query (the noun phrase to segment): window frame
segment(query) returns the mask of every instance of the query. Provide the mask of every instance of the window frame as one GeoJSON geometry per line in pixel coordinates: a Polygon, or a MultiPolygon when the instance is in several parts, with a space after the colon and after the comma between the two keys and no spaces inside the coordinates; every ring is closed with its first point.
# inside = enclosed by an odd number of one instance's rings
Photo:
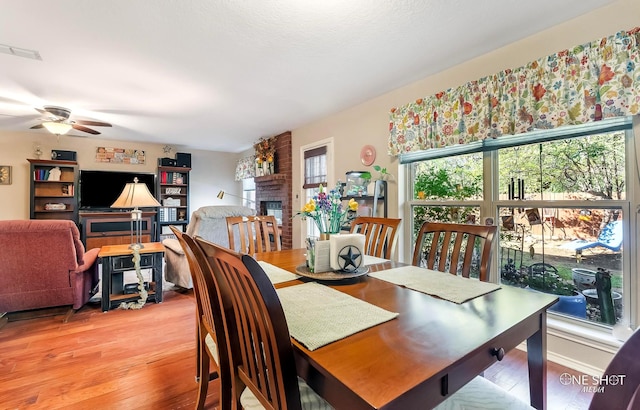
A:
{"type": "MultiPolygon", "coordinates": [[[[638,224],[640,209],[640,201],[637,197],[640,193],[640,158],[637,150],[640,146],[634,140],[640,137],[640,120],[629,117],[624,117],[578,126],[549,130],[537,130],[531,133],[478,143],[468,149],[452,148],[448,154],[440,149],[438,153],[428,151],[401,155],[400,163],[405,164],[403,174],[406,178],[405,185],[405,214],[411,222],[405,228],[406,237],[410,242],[404,248],[405,260],[409,260],[416,240],[413,233],[414,215],[413,208],[417,206],[476,206],[480,208],[480,223],[484,223],[485,218],[492,217],[495,223],[499,223],[499,208],[504,207],[543,208],[551,207],[556,208],[620,208],[623,214],[624,227],[623,244],[625,251],[622,262],[623,276],[623,318],[615,327],[620,326],[633,328],[637,326],[639,317],[640,297],[638,290],[640,283],[640,256],[633,251],[637,246],[637,236],[640,232],[638,224]],[[518,146],[612,132],[624,129],[625,141],[625,200],[619,200],[546,200],[499,200],[499,175],[498,150],[512,146],[518,146]],[[420,161],[470,153],[483,151],[483,198],[478,200],[421,200],[413,199],[416,167],[411,164],[420,161]]],[[[610,326],[571,318],[551,313],[549,317],[561,324],[566,329],[577,326],[581,328],[609,334],[613,331],[610,326]]],[[[491,266],[490,281],[498,283],[500,279],[499,270],[498,250],[499,242],[495,241],[491,266]]]]}

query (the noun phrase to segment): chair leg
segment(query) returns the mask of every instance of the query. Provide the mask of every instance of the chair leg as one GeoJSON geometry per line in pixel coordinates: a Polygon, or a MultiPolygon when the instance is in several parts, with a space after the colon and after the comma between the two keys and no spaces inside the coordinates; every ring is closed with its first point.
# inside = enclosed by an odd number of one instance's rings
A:
{"type": "Polygon", "coordinates": [[[198,383],[199,383],[197,396],[196,409],[200,410],[203,409],[205,404],[208,390],[209,378],[209,370],[210,360],[209,356],[206,352],[202,352],[202,348],[206,348],[206,344],[203,338],[199,335],[198,339],[199,343],[198,350],[199,362],[198,369],[199,367],[198,383]]]}
{"type": "Polygon", "coordinates": [[[200,327],[198,323],[196,326],[196,374],[195,379],[198,384],[200,381],[201,352],[201,344],[200,327]]]}
{"type": "Polygon", "coordinates": [[[67,323],[68,321],[71,317],[76,311],[76,310],[72,308],[68,308],[70,309],[68,310],[63,318],[63,323],[67,323]]]}

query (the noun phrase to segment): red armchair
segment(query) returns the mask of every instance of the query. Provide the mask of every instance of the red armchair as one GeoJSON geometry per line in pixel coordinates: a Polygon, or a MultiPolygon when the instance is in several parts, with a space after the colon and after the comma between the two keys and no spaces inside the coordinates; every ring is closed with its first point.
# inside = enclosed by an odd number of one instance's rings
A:
{"type": "Polygon", "coordinates": [[[87,252],[80,240],[78,228],[71,220],[7,220],[0,222],[0,312],[11,312],[69,305],[75,310],[83,306],[95,292],[98,281],[97,259],[98,247],[87,252]]]}

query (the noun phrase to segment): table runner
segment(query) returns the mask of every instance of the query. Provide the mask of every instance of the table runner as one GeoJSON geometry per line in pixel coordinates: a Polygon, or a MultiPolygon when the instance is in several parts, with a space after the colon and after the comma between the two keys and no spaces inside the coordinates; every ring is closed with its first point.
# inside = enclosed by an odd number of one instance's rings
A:
{"type": "Polygon", "coordinates": [[[272,284],[276,284],[293,280],[300,278],[301,277],[279,267],[273,265],[263,261],[258,261],[259,266],[260,265],[267,275],[272,284]]]}
{"type": "Polygon", "coordinates": [[[369,276],[399,285],[453,302],[460,304],[479,296],[492,292],[500,288],[498,284],[484,282],[474,279],[469,279],[464,277],[413,266],[405,266],[387,270],[369,273],[369,276]]]}
{"type": "Polygon", "coordinates": [[[291,336],[309,349],[313,350],[361,331],[385,322],[397,317],[398,313],[391,312],[326,286],[313,282],[292,286],[277,290],[285,315],[291,336]]]}

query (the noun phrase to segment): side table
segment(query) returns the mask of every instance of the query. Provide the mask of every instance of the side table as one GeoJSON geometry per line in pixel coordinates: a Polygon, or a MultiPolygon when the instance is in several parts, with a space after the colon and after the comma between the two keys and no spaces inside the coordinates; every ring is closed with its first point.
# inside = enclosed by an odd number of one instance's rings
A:
{"type": "MultiPolygon", "coordinates": [[[[102,268],[102,298],[101,305],[104,312],[108,311],[112,306],[116,306],[123,302],[139,299],[139,293],[124,293],[124,272],[134,270],[133,251],[127,243],[122,245],[110,245],[102,246],[98,254],[102,268]]],[[[152,268],[152,280],[149,284],[148,295],[148,300],[153,300],[157,303],[161,303],[163,294],[162,259],[166,248],[160,243],[142,243],[143,247],[140,251],[140,269],[152,268]]]]}

